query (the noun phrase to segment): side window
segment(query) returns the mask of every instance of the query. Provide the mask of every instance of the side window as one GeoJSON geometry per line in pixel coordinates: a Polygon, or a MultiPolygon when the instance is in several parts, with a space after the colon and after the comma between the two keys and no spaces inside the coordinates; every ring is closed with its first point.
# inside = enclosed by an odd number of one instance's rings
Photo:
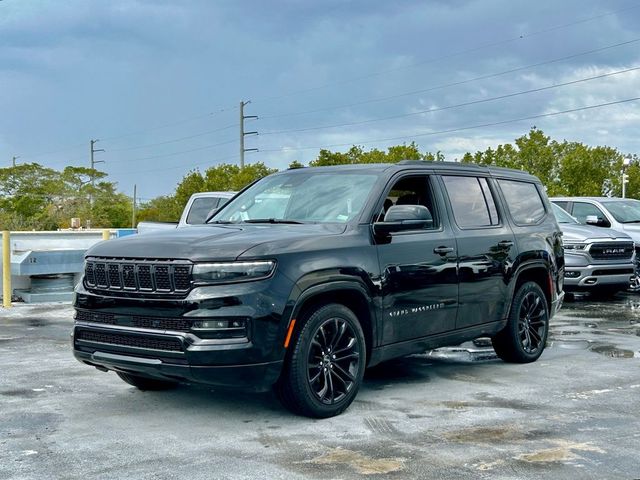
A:
{"type": "Polygon", "coordinates": [[[503,193],[510,213],[515,223],[519,225],[530,225],[538,223],[545,215],[545,211],[544,204],[535,184],[529,182],[500,179],[498,182],[503,193]]]}
{"type": "Polygon", "coordinates": [[[219,198],[215,197],[200,197],[195,199],[188,214],[186,221],[187,224],[203,224],[210,211],[218,205],[219,198]]]}
{"type": "Polygon", "coordinates": [[[569,207],[568,209],[569,202],[567,201],[562,201],[554,200],[553,203],[557,205],[567,212],[569,212],[569,207]]]}
{"type": "Polygon", "coordinates": [[[385,216],[390,207],[397,205],[421,205],[427,208],[433,218],[433,225],[429,229],[439,229],[439,223],[438,216],[435,209],[429,180],[428,176],[420,175],[422,176],[413,176],[401,178],[393,184],[385,199],[381,210],[373,221],[384,221],[385,216]]]}
{"type": "Polygon", "coordinates": [[[605,220],[606,218],[602,211],[597,207],[591,204],[582,202],[574,202],[573,209],[573,216],[576,217],[579,222],[586,225],[586,216],[597,216],[599,220],[605,220]]]}
{"type": "Polygon", "coordinates": [[[482,178],[461,176],[442,176],[452,208],[456,224],[463,229],[467,228],[488,227],[498,225],[499,221],[494,199],[486,179],[482,178]]]}

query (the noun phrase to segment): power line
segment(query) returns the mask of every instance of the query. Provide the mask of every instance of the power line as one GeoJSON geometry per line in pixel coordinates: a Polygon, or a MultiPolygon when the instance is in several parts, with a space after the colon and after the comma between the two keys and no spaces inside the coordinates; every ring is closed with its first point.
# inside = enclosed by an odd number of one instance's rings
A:
{"type": "Polygon", "coordinates": [[[405,140],[420,137],[431,136],[468,130],[514,123],[521,121],[549,117],[581,111],[637,101],[640,97],[635,97],[627,99],[621,100],[554,112],[529,116],[506,120],[469,126],[431,132],[422,133],[404,136],[392,137],[362,141],[345,143],[316,146],[310,146],[291,148],[286,147],[279,149],[263,149],[262,152],[275,152],[309,150],[337,147],[387,142],[388,141],[405,140]]]}
{"type": "Polygon", "coordinates": [[[211,130],[196,134],[178,138],[155,143],[134,146],[122,148],[110,149],[111,152],[127,151],[146,148],[168,144],[182,141],[214,133],[232,128],[237,127],[238,124],[233,124],[227,126],[211,130]]]}
{"type": "Polygon", "coordinates": [[[471,101],[435,108],[417,111],[409,113],[375,118],[366,120],[319,126],[296,129],[263,132],[261,135],[279,135],[287,133],[295,133],[318,130],[352,126],[373,123],[388,120],[430,113],[467,106],[491,102],[494,101],[548,90],[608,77],[635,71],[640,70],[640,66],[593,76],[562,83],[521,91],[483,99],[471,101]]]}
{"type": "MultiPolygon", "coordinates": [[[[169,167],[154,169],[153,172],[157,172],[164,171],[174,170],[187,167],[191,169],[198,166],[212,163],[210,160],[196,163],[192,163],[188,166],[184,165],[180,165],[169,167]]],[[[129,175],[134,174],[148,174],[150,170],[146,169],[145,170],[135,171],[129,171],[112,173],[109,175],[125,174],[129,175]]],[[[233,159],[238,159],[238,154],[215,159],[218,163],[223,161],[233,159]]]]}
{"type": "MultiPolygon", "coordinates": [[[[234,110],[237,106],[228,106],[203,115],[196,116],[146,129],[119,135],[106,137],[102,137],[102,141],[109,141],[139,135],[153,131],[180,125],[216,115],[223,112],[234,110]]],[[[49,151],[26,155],[23,157],[28,159],[35,158],[46,155],[57,154],[82,147],[86,144],[82,143],[49,151]]]]}
{"type": "Polygon", "coordinates": [[[303,89],[280,95],[258,99],[258,101],[271,101],[319,90],[333,86],[346,84],[390,73],[441,61],[476,52],[489,48],[519,41],[528,38],[599,19],[619,13],[635,9],[640,8],[640,4],[632,6],[571,22],[550,27],[517,36],[494,42],[487,43],[474,47],[447,54],[411,64],[370,73],[314,87],[303,89]]]}
{"type": "Polygon", "coordinates": [[[145,160],[168,157],[188,153],[204,150],[236,142],[236,139],[232,139],[227,141],[186,150],[164,154],[154,155],[145,157],[141,157],[133,159],[129,159],[117,160],[110,161],[110,163],[135,162],[145,160]]]}
{"type": "Polygon", "coordinates": [[[267,115],[261,116],[261,119],[269,119],[296,116],[327,111],[380,102],[418,94],[454,86],[457,86],[481,80],[493,78],[500,76],[546,65],[587,55],[604,51],[615,48],[640,42],[640,38],[635,39],[570,55],[506,70],[499,72],[484,75],[422,89],[381,97],[345,104],[337,105],[310,110],[272,115],[267,115]]]}

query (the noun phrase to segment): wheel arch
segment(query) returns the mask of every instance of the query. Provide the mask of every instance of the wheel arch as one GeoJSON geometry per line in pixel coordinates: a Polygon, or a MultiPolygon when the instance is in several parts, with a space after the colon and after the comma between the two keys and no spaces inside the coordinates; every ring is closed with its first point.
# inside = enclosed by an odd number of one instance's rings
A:
{"type": "Polygon", "coordinates": [[[303,324],[302,320],[310,311],[319,306],[332,303],[341,304],[353,311],[359,321],[364,334],[366,347],[367,364],[371,358],[372,351],[376,344],[377,332],[377,319],[369,293],[364,286],[354,281],[336,281],[310,287],[301,293],[294,306],[287,327],[287,333],[291,327],[291,323],[295,321],[294,332],[299,332],[303,324]]]}
{"type": "MultiPolygon", "coordinates": [[[[537,262],[522,266],[516,274],[514,285],[511,296],[512,299],[520,287],[520,286],[529,281],[532,281],[538,284],[544,293],[549,312],[551,312],[552,300],[553,296],[551,275],[550,275],[548,266],[542,263],[537,262]]],[[[510,305],[509,310],[512,309],[510,305]]]]}

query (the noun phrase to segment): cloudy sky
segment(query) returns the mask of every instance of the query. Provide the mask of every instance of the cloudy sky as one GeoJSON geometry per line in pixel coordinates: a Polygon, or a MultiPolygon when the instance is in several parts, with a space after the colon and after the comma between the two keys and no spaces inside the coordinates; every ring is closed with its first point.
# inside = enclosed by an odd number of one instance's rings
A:
{"type": "Polygon", "coordinates": [[[449,161],[474,151],[512,141],[535,125],[554,138],[615,147],[626,153],[640,153],[640,100],[587,109],[583,108],[640,97],[640,47],[640,0],[439,0],[322,0],[237,1],[91,0],[1,0],[0,13],[0,166],[10,166],[12,155],[61,170],[66,164],[89,166],[89,139],[99,139],[98,166],[129,195],[136,183],[142,199],[170,193],[188,170],[239,161],[239,102],[251,100],[244,113],[260,119],[247,122],[246,129],[260,134],[246,138],[246,147],[260,150],[246,155],[247,163],[261,161],[274,168],[285,168],[293,159],[306,163],[315,158],[320,147],[343,151],[355,143],[369,149],[415,141],[422,151],[442,151],[449,161]]]}

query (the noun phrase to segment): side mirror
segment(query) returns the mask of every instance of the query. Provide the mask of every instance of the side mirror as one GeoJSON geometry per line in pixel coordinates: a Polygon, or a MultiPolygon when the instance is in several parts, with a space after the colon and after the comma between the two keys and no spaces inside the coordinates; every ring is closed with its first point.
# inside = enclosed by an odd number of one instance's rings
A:
{"type": "Polygon", "coordinates": [[[597,215],[588,215],[585,219],[585,223],[589,225],[604,227],[609,227],[610,225],[608,221],[606,219],[598,217],[597,215]]]}
{"type": "Polygon", "coordinates": [[[373,227],[375,234],[384,236],[394,232],[410,230],[416,230],[429,228],[433,226],[433,218],[430,212],[425,206],[419,205],[396,205],[390,207],[385,215],[383,222],[378,222],[374,223],[373,227]]]}

